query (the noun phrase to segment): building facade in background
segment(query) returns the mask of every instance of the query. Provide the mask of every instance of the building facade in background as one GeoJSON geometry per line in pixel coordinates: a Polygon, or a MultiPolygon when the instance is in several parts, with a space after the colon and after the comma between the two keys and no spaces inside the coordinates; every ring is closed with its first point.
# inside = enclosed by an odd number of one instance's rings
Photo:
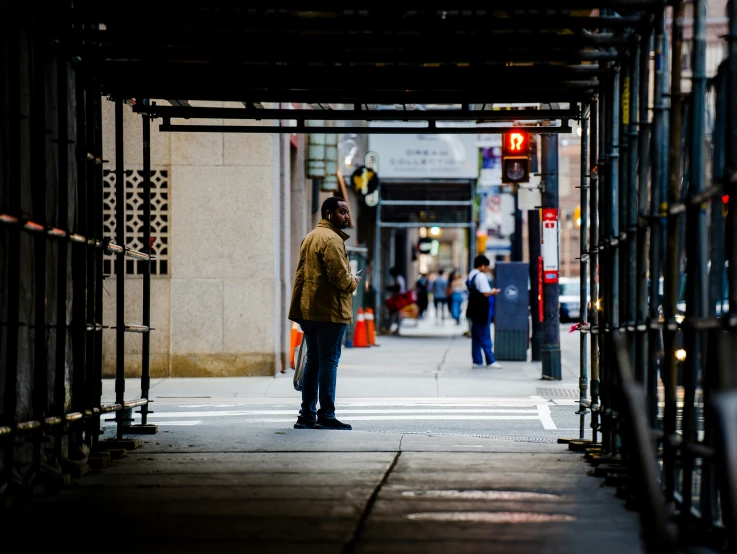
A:
{"type": "MultiPolygon", "coordinates": [[[[480,243],[473,239],[477,231],[487,237],[483,247],[490,259],[509,259],[510,232],[514,232],[514,200],[495,173],[493,134],[451,140],[448,135],[376,135],[342,134],[336,126],[338,186],[325,191],[321,180],[308,177],[309,134],[159,133],[154,119],[151,133],[152,233],[156,261],[152,265],[151,376],[160,377],[274,375],[288,365],[291,326],[286,315],[301,240],[319,220],[319,207],[326,196],[345,196],[354,218],[347,247],[362,250],[367,269],[361,301],[368,307],[382,307],[389,267],[398,266],[412,285],[418,274],[455,269],[465,272],[480,243]],[[351,177],[370,150],[380,150],[378,174],[383,188],[380,206],[355,186],[351,177]],[[431,205],[442,199],[473,203],[469,218],[467,205],[431,205]],[[420,251],[420,241],[429,237],[436,240],[435,250],[420,251]]],[[[580,248],[579,229],[580,138],[577,133],[559,136],[560,276],[578,276],[580,248]]],[[[126,234],[133,248],[145,249],[141,228],[143,219],[141,118],[126,106],[124,117],[126,212],[126,234]]],[[[103,101],[104,186],[104,232],[111,239],[115,234],[115,164],[114,103],[103,101]]],[[[723,36],[727,33],[726,0],[709,2],[707,25],[707,77],[713,77],[725,54],[723,36]]],[[[111,326],[116,314],[114,265],[111,258],[105,260],[105,324],[111,326]]],[[[137,335],[126,334],[126,375],[140,375],[140,339],[137,335]]],[[[685,31],[686,45],[682,59],[683,90],[690,90],[691,5],[687,6],[685,31]]],[[[104,375],[115,375],[115,329],[104,329],[104,375]]],[[[126,260],[126,287],[134,291],[143,284],[139,262],[126,260]]],[[[140,324],[140,294],[129,294],[125,321],[140,324]]],[[[523,260],[528,260],[527,210],[521,210],[523,260]]],[[[191,102],[200,106],[229,107],[224,102],[191,102]]],[[[714,111],[707,116],[707,147],[714,111]]],[[[230,125],[229,120],[207,120],[208,124],[230,125]]],[[[342,122],[347,126],[363,126],[365,122],[342,122]]]]}

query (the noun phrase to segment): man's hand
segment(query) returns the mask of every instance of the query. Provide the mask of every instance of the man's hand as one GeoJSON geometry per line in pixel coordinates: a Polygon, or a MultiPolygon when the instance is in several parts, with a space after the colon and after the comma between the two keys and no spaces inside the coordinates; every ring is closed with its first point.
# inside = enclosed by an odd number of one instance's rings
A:
{"type": "Polygon", "coordinates": [[[360,276],[354,276],[355,281],[357,286],[360,284],[362,277],[360,276]]]}
{"type": "Polygon", "coordinates": [[[491,294],[494,295],[496,295],[500,293],[501,291],[502,290],[498,288],[494,288],[491,290],[491,294]]]}

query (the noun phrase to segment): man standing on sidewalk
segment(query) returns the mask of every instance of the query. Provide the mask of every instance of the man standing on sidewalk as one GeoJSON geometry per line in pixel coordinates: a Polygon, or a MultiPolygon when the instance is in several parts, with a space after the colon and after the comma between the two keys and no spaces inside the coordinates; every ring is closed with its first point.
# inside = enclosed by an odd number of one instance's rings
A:
{"type": "Polygon", "coordinates": [[[495,361],[492,346],[490,327],[494,312],[494,296],[499,293],[500,289],[492,288],[486,275],[491,261],[484,255],[478,255],[474,260],[474,269],[470,272],[466,283],[469,293],[467,312],[467,316],[471,321],[472,355],[473,367],[484,367],[482,356],[482,350],[486,362],[485,366],[500,370],[503,366],[495,361]]]}
{"type": "Polygon", "coordinates": [[[323,202],[321,210],[322,220],[302,241],[289,313],[289,319],[299,323],[304,333],[303,339],[307,347],[303,381],[301,410],[294,427],[301,430],[307,428],[350,430],[351,426],[335,419],[335,398],[337,369],[347,324],[352,322],[352,295],[362,278],[351,275],[348,257],[344,243],[350,236],[341,231],[350,225],[350,216],[347,203],[341,197],[330,197],[323,202]],[[320,410],[316,411],[319,393],[320,410]]]}

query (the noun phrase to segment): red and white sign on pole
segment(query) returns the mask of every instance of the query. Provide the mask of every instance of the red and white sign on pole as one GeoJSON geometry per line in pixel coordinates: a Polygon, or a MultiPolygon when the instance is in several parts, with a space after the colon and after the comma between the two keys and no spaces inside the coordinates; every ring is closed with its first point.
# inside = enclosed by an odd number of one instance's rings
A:
{"type": "Polygon", "coordinates": [[[540,322],[544,322],[544,312],[543,289],[543,259],[541,255],[538,258],[538,317],[540,322]]]}
{"type": "Polygon", "coordinates": [[[556,208],[542,208],[542,231],[543,275],[543,282],[547,284],[553,284],[558,283],[559,277],[559,255],[558,232],[558,212],[556,208]]]}

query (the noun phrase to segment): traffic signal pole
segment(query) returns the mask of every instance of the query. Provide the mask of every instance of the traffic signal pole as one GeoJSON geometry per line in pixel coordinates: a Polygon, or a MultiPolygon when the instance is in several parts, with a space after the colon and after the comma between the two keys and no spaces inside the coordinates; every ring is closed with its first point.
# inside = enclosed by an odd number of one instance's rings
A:
{"type": "MultiPolygon", "coordinates": [[[[560,336],[558,268],[554,271],[549,269],[552,263],[548,260],[544,260],[543,299],[544,320],[543,325],[543,343],[541,348],[542,366],[542,375],[544,379],[561,380],[561,361],[560,336]]],[[[542,154],[541,158],[542,172],[542,204],[543,212],[554,210],[555,218],[555,265],[558,265],[559,239],[558,224],[558,138],[556,134],[541,134],[542,154]]],[[[551,251],[551,245],[545,245],[546,254],[551,251]]],[[[554,240],[549,235],[548,240],[554,240]]]]}
{"type": "MultiPolygon", "coordinates": [[[[542,268],[541,255],[540,208],[527,211],[529,264],[531,325],[532,329],[531,338],[531,361],[541,361],[541,348],[543,340],[543,328],[541,302],[542,289],[541,284],[542,277],[540,272],[542,268]]],[[[537,143],[531,138],[531,149],[530,172],[534,174],[539,172],[537,150],[537,143]]]]}
{"type": "Polygon", "coordinates": [[[539,299],[542,292],[538,282],[540,278],[539,273],[539,259],[541,255],[540,211],[537,209],[527,211],[528,222],[529,262],[530,296],[531,320],[532,318],[531,357],[531,361],[541,361],[541,349],[543,341],[543,323],[540,316],[539,299]]]}
{"type": "Polygon", "coordinates": [[[515,222],[513,238],[511,246],[511,261],[521,262],[523,257],[522,224],[522,213],[519,208],[519,197],[518,192],[513,192],[514,204],[514,220],[515,222]]]}

